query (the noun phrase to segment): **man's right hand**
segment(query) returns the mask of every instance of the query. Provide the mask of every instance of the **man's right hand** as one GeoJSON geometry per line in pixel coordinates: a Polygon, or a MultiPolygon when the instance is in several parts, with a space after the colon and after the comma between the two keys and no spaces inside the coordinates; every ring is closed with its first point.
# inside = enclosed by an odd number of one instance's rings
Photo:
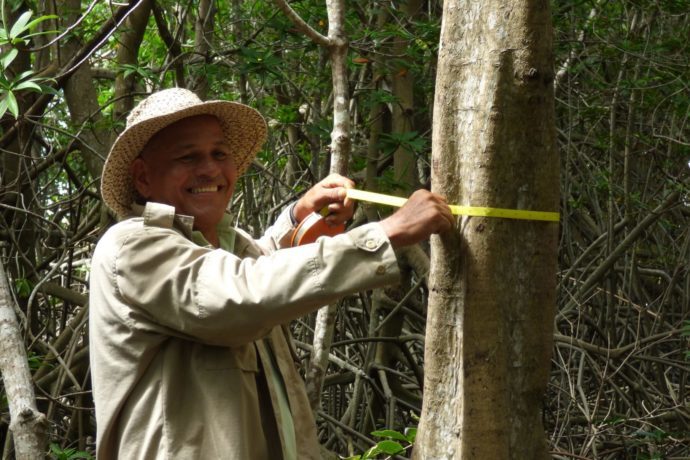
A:
{"type": "Polygon", "coordinates": [[[417,190],[399,210],[380,222],[390,240],[393,247],[400,247],[414,244],[427,239],[430,235],[446,232],[453,228],[455,220],[445,199],[439,195],[425,190],[417,190]]]}

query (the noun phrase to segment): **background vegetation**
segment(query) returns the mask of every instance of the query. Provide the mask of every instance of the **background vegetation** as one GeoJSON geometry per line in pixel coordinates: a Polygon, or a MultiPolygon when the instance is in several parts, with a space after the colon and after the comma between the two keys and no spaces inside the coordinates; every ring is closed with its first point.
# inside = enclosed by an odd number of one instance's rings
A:
{"type": "MultiPolygon", "coordinates": [[[[303,35],[274,3],[257,0],[209,1],[142,0],[129,4],[108,2],[4,0],[0,38],[0,256],[11,283],[41,411],[48,417],[52,457],[75,458],[93,450],[94,424],[88,366],[87,306],[89,255],[100,234],[113,222],[99,199],[99,174],[109,147],[134,102],[152,90],[177,85],[192,88],[205,98],[240,100],[261,110],[270,125],[270,139],[233,197],[232,210],[238,225],[258,236],[283,207],[328,172],[333,99],[327,49],[303,35]]],[[[551,380],[543,413],[554,458],[690,458],[690,346],[690,242],[688,176],[690,171],[689,2],[681,0],[603,2],[588,0],[554,3],[557,118],[562,167],[562,186],[559,297],[551,380]]],[[[402,194],[429,183],[431,115],[441,2],[347,2],[346,16],[352,152],[349,172],[362,188],[402,194]]],[[[341,302],[318,421],[321,440],[328,448],[344,455],[362,452],[374,443],[373,430],[413,427],[421,407],[428,256],[424,247],[402,252],[404,276],[400,287],[353,296],[341,302]]],[[[329,24],[324,3],[304,0],[290,5],[311,26],[325,35],[329,24]]],[[[310,357],[314,319],[309,316],[292,324],[305,367],[310,357]]],[[[0,386],[0,439],[7,457],[12,450],[6,397],[0,386]]],[[[380,217],[391,210],[361,205],[352,226],[380,217]]]]}

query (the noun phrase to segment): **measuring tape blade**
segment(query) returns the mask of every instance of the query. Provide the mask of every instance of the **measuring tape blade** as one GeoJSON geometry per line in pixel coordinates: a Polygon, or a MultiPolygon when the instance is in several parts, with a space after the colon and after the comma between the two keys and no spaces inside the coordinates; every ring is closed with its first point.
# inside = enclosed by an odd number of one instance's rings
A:
{"type": "MultiPolygon", "coordinates": [[[[555,212],[550,212],[496,208],[453,205],[449,205],[453,215],[460,215],[484,217],[492,217],[513,219],[557,222],[560,220],[559,213],[555,212]]],[[[354,200],[380,204],[391,206],[400,207],[408,200],[400,197],[354,189],[347,189],[347,197],[354,200]]]]}

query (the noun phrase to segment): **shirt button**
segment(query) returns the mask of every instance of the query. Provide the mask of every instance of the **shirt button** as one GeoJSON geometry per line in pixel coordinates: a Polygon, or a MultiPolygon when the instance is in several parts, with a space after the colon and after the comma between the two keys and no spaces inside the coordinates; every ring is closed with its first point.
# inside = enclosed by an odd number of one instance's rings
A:
{"type": "Polygon", "coordinates": [[[377,267],[376,272],[377,275],[382,275],[386,273],[386,267],[383,265],[381,265],[377,267]]]}
{"type": "Polygon", "coordinates": [[[375,240],[369,239],[370,240],[366,240],[365,244],[366,248],[371,249],[372,249],[376,248],[377,244],[375,240]]]}

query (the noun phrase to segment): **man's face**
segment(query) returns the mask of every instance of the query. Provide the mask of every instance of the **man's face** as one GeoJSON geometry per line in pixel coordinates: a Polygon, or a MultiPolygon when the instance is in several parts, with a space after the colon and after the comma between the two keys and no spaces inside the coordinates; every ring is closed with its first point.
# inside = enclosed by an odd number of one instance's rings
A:
{"type": "Polygon", "coordinates": [[[195,217],[194,226],[204,233],[208,230],[214,231],[221,219],[232,195],[237,178],[237,169],[230,148],[225,142],[219,121],[214,116],[203,115],[183,119],[159,131],[149,142],[143,150],[141,156],[132,163],[131,171],[135,186],[142,197],[148,200],[175,206],[177,213],[189,215],[195,217]]]}

